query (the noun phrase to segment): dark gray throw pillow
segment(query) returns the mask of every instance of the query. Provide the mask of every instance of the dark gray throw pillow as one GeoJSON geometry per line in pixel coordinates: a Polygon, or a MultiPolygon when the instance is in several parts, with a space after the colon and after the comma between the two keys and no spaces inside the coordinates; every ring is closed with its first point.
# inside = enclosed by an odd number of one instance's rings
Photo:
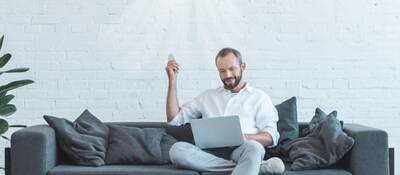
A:
{"type": "Polygon", "coordinates": [[[70,160],[74,163],[78,165],[95,166],[101,166],[105,164],[106,151],[107,151],[108,134],[109,128],[87,110],[85,110],[74,122],[61,118],[45,115],[44,114],[44,118],[51,128],[55,129],[57,141],[61,149],[70,160]]]}
{"type": "Polygon", "coordinates": [[[336,119],[337,115],[337,111],[332,111],[331,113],[327,114],[319,108],[316,108],[315,113],[312,119],[308,125],[308,126],[303,129],[302,132],[302,136],[305,136],[311,133],[320,126],[322,122],[328,118],[328,116],[335,117],[336,119]]]}
{"type": "Polygon", "coordinates": [[[336,112],[328,114],[325,119],[321,120],[317,128],[313,129],[311,133],[304,137],[302,137],[292,141],[286,145],[285,145],[283,149],[287,154],[292,162],[290,169],[295,171],[322,168],[330,166],[334,164],[338,161],[351,149],[354,144],[354,139],[348,136],[342,129],[341,123],[339,121],[336,117],[336,112]]]}
{"type": "Polygon", "coordinates": [[[283,144],[291,140],[298,138],[299,134],[299,128],[297,118],[297,112],[296,97],[291,97],[293,98],[288,99],[281,103],[275,106],[278,112],[279,120],[277,123],[277,127],[278,131],[280,134],[280,138],[278,144],[283,144]]]}
{"type": "Polygon", "coordinates": [[[141,128],[117,125],[110,124],[108,125],[110,130],[109,135],[109,142],[107,154],[106,159],[106,164],[165,164],[170,163],[169,152],[172,145],[177,142],[175,138],[171,136],[166,133],[164,128],[141,128]]]}

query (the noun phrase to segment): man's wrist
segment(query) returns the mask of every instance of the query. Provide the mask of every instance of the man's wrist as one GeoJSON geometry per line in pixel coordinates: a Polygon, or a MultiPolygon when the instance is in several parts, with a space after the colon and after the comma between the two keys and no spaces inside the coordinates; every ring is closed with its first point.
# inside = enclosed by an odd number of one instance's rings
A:
{"type": "Polygon", "coordinates": [[[248,134],[244,134],[243,136],[244,140],[250,140],[249,135],[248,134]]]}
{"type": "Polygon", "coordinates": [[[176,86],[177,82],[177,80],[175,79],[169,79],[169,85],[172,86],[176,86]]]}

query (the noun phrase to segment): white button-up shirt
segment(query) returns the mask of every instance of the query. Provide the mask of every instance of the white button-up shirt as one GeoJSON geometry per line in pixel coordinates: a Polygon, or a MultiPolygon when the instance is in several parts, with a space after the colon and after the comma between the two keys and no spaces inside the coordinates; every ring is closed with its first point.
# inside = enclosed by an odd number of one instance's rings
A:
{"type": "Polygon", "coordinates": [[[272,147],[277,145],[279,138],[279,133],[277,130],[277,125],[278,117],[277,112],[268,94],[261,90],[251,87],[247,83],[244,88],[237,93],[233,93],[223,87],[221,87],[214,89],[210,89],[205,91],[192,100],[182,105],[180,111],[169,124],[174,125],[180,125],[189,123],[191,119],[202,118],[216,117],[234,115],[238,115],[240,120],[241,127],[243,134],[256,134],[260,132],[266,132],[270,134],[273,140],[273,144],[272,147]]]}

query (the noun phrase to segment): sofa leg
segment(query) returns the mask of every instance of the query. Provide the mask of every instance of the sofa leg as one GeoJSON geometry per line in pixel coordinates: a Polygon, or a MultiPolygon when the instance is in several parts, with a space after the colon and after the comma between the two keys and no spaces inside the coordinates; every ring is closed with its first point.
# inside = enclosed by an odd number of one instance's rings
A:
{"type": "Polygon", "coordinates": [[[395,162],[394,155],[394,148],[389,148],[389,167],[390,175],[395,175],[394,172],[395,168],[394,165],[395,167],[395,163],[394,160],[395,162]]]}
{"type": "Polygon", "coordinates": [[[11,171],[10,167],[11,163],[10,165],[10,160],[11,156],[10,155],[11,151],[10,147],[5,147],[4,150],[4,175],[11,175],[11,174],[10,170],[11,171]]]}

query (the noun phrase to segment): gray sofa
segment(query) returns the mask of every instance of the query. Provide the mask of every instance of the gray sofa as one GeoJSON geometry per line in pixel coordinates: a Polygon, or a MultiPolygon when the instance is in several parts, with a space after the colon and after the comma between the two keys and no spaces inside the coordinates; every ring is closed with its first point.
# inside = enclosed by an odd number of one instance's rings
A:
{"type": "MultiPolygon", "coordinates": [[[[209,172],[200,172],[178,169],[171,165],[110,165],[99,167],[88,167],[72,165],[57,147],[56,136],[54,130],[47,125],[38,125],[22,129],[14,133],[11,138],[11,175],[162,175],[197,175],[201,174],[206,175],[231,174],[228,172],[219,173],[209,172]]],[[[369,127],[356,124],[345,124],[344,129],[347,134],[355,139],[355,143],[353,147],[340,162],[331,167],[317,170],[297,171],[286,171],[284,175],[384,175],[389,175],[388,150],[388,137],[385,131],[369,127]]],[[[169,126],[164,123],[156,122],[132,122],[128,123],[114,123],[128,126],[143,127],[162,127],[166,128],[167,132],[172,135],[177,139],[181,141],[193,142],[190,125],[180,126],[169,126]]],[[[300,130],[307,125],[304,123],[299,123],[300,130]]]]}

